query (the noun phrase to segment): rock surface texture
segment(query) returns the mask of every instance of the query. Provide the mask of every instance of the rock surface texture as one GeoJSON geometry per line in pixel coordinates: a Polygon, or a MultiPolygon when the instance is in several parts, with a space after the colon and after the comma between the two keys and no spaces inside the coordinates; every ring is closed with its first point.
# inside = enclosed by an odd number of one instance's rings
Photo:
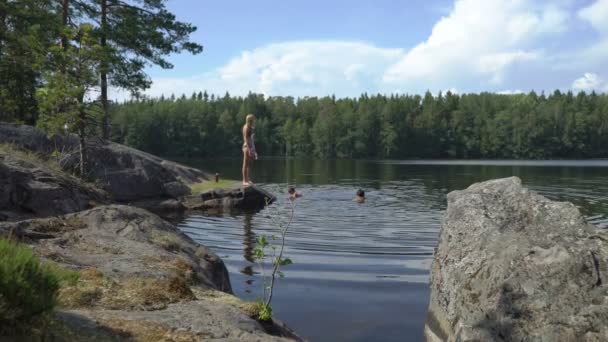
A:
{"type": "MultiPolygon", "coordinates": [[[[90,139],[88,143],[88,178],[94,180],[101,188],[109,193],[115,201],[125,202],[155,198],[159,199],[176,198],[190,194],[190,189],[187,184],[201,181],[209,178],[207,174],[197,169],[178,164],[120,144],[101,141],[97,139],[90,139]]],[[[55,152],[61,155],[60,166],[66,171],[78,170],[79,157],[77,140],[72,136],[65,137],[55,136],[50,139],[40,130],[33,127],[0,122],[0,143],[7,143],[39,154],[44,157],[48,157],[51,153],[55,152]]]]}
{"type": "Polygon", "coordinates": [[[0,224],[0,236],[12,229],[16,235],[45,234],[44,238],[30,239],[36,254],[46,259],[57,261],[74,268],[94,267],[104,274],[116,278],[170,278],[174,270],[173,266],[178,259],[189,271],[190,282],[195,285],[200,285],[230,293],[231,289],[228,273],[221,259],[207,248],[198,244],[174,226],[155,215],[143,209],[121,205],[109,205],[55,218],[26,220],[15,223],[0,224]]]}
{"type": "Polygon", "coordinates": [[[435,253],[431,276],[431,298],[425,331],[428,341],[608,341],[608,233],[586,223],[576,207],[572,203],[554,202],[522,187],[520,179],[514,177],[475,184],[465,190],[451,192],[448,196],[448,209],[440,234],[438,247],[435,253]]]}
{"type": "MultiPolygon", "coordinates": [[[[114,200],[123,202],[153,198],[176,198],[190,194],[190,189],[186,184],[200,181],[208,178],[206,174],[199,170],[175,163],[120,144],[105,142],[92,142],[89,146],[89,157],[88,161],[89,175],[98,182],[101,187],[113,196],[114,200]]],[[[69,170],[76,169],[79,161],[78,153],[66,154],[61,161],[62,167],[69,170]]]]}
{"type": "Polygon", "coordinates": [[[246,308],[252,305],[232,296],[228,273],[222,260],[207,248],[197,244],[173,225],[146,210],[122,205],[108,205],[72,214],[55,217],[0,223],[0,237],[10,236],[30,245],[36,255],[43,259],[81,272],[77,284],[62,287],[59,296],[60,308],[56,316],[59,321],[76,333],[69,341],[158,341],[277,341],[300,340],[293,332],[277,323],[273,325],[275,336],[268,335],[268,328],[251,318],[246,308]]]}
{"type": "Polygon", "coordinates": [[[48,138],[44,132],[34,127],[25,125],[20,125],[3,122],[0,122],[0,143],[6,143],[15,145],[27,150],[42,154],[49,154],[54,150],[55,142],[59,142],[60,146],[64,144],[62,140],[52,141],[48,138]]]}
{"type": "Polygon", "coordinates": [[[268,204],[272,203],[277,199],[272,194],[256,186],[248,186],[231,189],[214,189],[203,193],[199,195],[195,195],[185,198],[184,204],[188,210],[206,210],[210,209],[223,210],[235,209],[250,210],[262,209],[268,204]]]}
{"type": "Polygon", "coordinates": [[[96,203],[102,203],[107,201],[105,194],[91,186],[82,182],[76,178],[54,169],[35,160],[29,160],[14,154],[5,153],[0,151],[0,221],[32,217],[40,217],[70,213],[84,210],[96,203]]]}

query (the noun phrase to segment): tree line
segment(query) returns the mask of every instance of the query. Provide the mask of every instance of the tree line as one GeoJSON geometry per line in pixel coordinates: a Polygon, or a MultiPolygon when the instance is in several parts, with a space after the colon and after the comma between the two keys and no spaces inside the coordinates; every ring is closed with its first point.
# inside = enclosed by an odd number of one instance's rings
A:
{"type": "Polygon", "coordinates": [[[608,158],[608,95],[582,92],[576,94],[557,91],[549,95],[535,93],[506,95],[490,93],[470,94],[441,93],[435,96],[428,92],[423,95],[362,95],[358,98],[312,97],[268,97],[251,93],[245,97],[217,96],[199,92],[189,96],[149,98],[126,102],[112,107],[114,140],[158,155],[181,157],[206,157],[239,156],[242,142],[240,130],[248,113],[256,114],[256,147],[263,156],[314,156],[324,158],[484,158],[546,159],[553,158],[608,158]]]}
{"type": "Polygon", "coordinates": [[[167,0],[0,0],[0,120],[36,125],[51,133],[75,132],[80,138],[81,170],[83,174],[86,158],[86,140],[93,135],[118,141],[159,155],[193,157],[236,156],[240,154],[241,137],[240,128],[247,112],[258,116],[256,136],[260,153],[270,156],[304,156],[358,158],[597,158],[608,157],[608,114],[607,95],[555,92],[547,96],[535,93],[506,95],[488,93],[472,94],[377,95],[364,94],[356,98],[314,97],[268,97],[258,94],[243,96],[216,96],[201,92],[177,98],[144,98],[139,94],[152,83],[144,71],[149,64],[171,69],[167,56],[182,51],[199,54],[203,47],[189,39],[196,27],[178,20],[165,6],[167,0]],[[119,104],[108,97],[108,87],[126,89],[140,99],[119,104]]]}
{"type": "Polygon", "coordinates": [[[108,87],[125,89],[136,95],[150,86],[151,81],[144,71],[145,65],[155,65],[164,68],[173,67],[166,59],[169,54],[184,51],[198,53],[202,51],[202,46],[189,40],[189,35],[197,29],[190,24],[178,21],[165,7],[166,0],[0,0],[0,120],[37,125],[51,133],[68,131],[77,134],[80,139],[81,173],[83,173],[86,159],[86,138],[96,134],[107,140],[110,136],[110,108],[112,101],[108,97],[108,87]]]}

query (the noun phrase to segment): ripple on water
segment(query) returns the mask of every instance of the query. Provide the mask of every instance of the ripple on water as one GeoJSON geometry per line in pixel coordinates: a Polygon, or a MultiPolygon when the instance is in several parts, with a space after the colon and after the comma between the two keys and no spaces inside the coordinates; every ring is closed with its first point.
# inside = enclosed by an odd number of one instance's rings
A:
{"type": "MultiPolygon", "coordinates": [[[[390,182],[380,190],[371,190],[366,193],[366,203],[360,204],[351,201],[358,186],[347,184],[320,186],[297,186],[304,196],[297,201],[294,220],[289,232],[285,252],[295,263],[285,270],[287,277],[324,280],[370,281],[388,280],[395,281],[428,282],[428,272],[442,214],[440,209],[430,209],[427,203],[437,199],[437,194],[427,194],[423,187],[412,182],[390,182]]],[[[220,216],[194,215],[179,225],[181,229],[199,242],[212,248],[226,257],[227,268],[239,272],[249,266],[255,270],[257,266],[251,263],[256,236],[260,234],[270,235],[279,233],[266,211],[255,214],[244,214],[220,216]]],[[[280,194],[285,185],[266,184],[270,191],[280,194]]],[[[278,207],[286,214],[286,201],[279,201],[278,207]]]]}
{"type": "MultiPolygon", "coordinates": [[[[296,217],[287,239],[286,255],[293,259],[294,264],[285,268],[286,278],[279,279],[273,308],[279,317],[312,341],[363,341],[376,340],[401,342],[422,340],[429,295],[428,280],[433,250],[436,245],[441,222],[446,206],[446,195],[449,191],[466,188],[473,183],[485,180],[513,176],[519,176],[525,185],[553,200],[573,202],[592,224],[608,228],[608,161],[533,161],[431,161],[365,161],[261,160],[256,163],[256,180],[268,182],[262,185],[272,193],[285,195],[286,183],[293,184],[305,195],[297,201],[296,217]],[[358,187],[365,189],[367,200],[364,204],[353,203],[352,199],[358,187]]],[[[256,239],[260,234],[276,234],[277,230],[265,212],[254,214],[237,214],[221,216],[202,215],[190,217],[179,226],[196,240],[212,248],[222,257],[229,271],[235,293],[246,299],[255,300],[261,293],[259,269],[251,260],[256,239]]],[[[213,161],[213,165],[226,177],[239,177],[240,161],[213,161]]],[[[284,208],[284,196],[278,206],[284,208]]]]}

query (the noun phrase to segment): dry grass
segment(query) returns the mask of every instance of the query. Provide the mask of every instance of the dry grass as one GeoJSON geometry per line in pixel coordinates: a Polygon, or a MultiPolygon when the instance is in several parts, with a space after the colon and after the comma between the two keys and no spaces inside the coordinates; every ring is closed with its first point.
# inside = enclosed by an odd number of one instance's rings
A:
{"type": "Polygon", "coordinates": [[[33,220],[28,222],[28,230],[40,233],[49,233],[47,234],[68,232],[86,228],[87,226],[80,218],[74,217],[52,217],[48,218],[33,220]]]}
{"type": "Polygon", "coordinates": [[[206,336],[199,334],[195,334],[185,331],[179,331],[154,322],[135,320],[108,319],[106,320],[101,320],[100,323],[120,333],[129,337],[129,341],[145,342],[152,341],[190,342],[199,341],[204,341],[206,336]]]}
{"type": "Polygon", "coordinates": [[[246,315],[254,319],[258,318],[260,310],[260,306],[258,302],[253,302],[245,301],[233,295],[220,291],[213,289],[206,289],[194,288],[193,291],[197,299],[212,301],[230,305],[237,308],[246,315]]]}
{"type": "Polygon", "coordinates": [[[60,305],[67,308],[98,307],[109,309],[140,310],[153,310],[164,309],[168,304],[186,300],[196,299],[190,288],[185,277],[176,275],[168,279],[157,279],[135,278],[118,281],[108,278],[95,268],[88,268],[81,271],[79,279],[75,285],[62,287],[59,292],[58,300],[60,305]]]}
{"type": "Polygon", "coordinates": [[[67,325],[56,317],[54,313],[47,313],[39,316],[25,323],[14,325],[6,325],[0,326],[0,341],[70,341],[81,342],[88,341],[117,341],[119,336],[109,333],[108,329],[102,329],[92,335],[90,331],[85,333],[79,329],[75,329],[67,325]]]}
{"type": "Polygon", "coordinates": [[[239,305],[239,309],[246,315],[253,319],[258,320],[258,319],[260,315],[261,306],[259,303],[255,302],[244,302],[239,305]]]}
{"type": "Polygon", "coordinates": [[[63,321],[54,314],[50,313],[38,317],[27,323],[17,326],[0,326],[0,341],[62,341],[85,342],[93,341],[100,342],[131,341],[143,342],[154,341],[165,341],[180,342],[201,341],[203,336],[193,334],[189,332],[181,331],[153,322],[134,320],[104,319],[100,320],[92,318],[89,319],[91,326],[83,329],[79,326],[70,325],[63,321]]]}
{"type": "Polygon", "coordinates": [[[58,158],[49,156],[49,157],[44,156],[8,143],[0,143],[0,153],[4,153],[12,156],[16,158],[30,163],[37,167],[50,170],[57,176],[61,176],[74,182],[83,188],[88,190],[88,191],[97,193],[102,196],[106,194],[95,184],[63,170],[59,164],[58,158]]]}
{"type": "Polygon", "coordinates": [[[240,182],[235,180],[223,179],[218,182],[212,181],[205,181],[198,183],[191,184],[190,186],[192,194],[200,194],[216,188],[223,189],[231,189],[239,186],[240,182]]]}
{"type": "Polygon", "coordinates": [[[37,166],[42,167],[48,168],[55,171],[63,172],[57,160],[52,158],[45,158],[39,154],[20,148],[15,145],[7,143],[0,143],[0,152],[6,153],[16,157],[20,159],[31,163],[37,166]]]}
{"type": "Polygon", "coordinates": [[[182,240],[178,236],[174,234],[163,232],[153,232],[150,237],[150,241],[155,244],[160,246],[166,250],[171,251],[181,251],[182,247],[181,244],[182,240]]]}

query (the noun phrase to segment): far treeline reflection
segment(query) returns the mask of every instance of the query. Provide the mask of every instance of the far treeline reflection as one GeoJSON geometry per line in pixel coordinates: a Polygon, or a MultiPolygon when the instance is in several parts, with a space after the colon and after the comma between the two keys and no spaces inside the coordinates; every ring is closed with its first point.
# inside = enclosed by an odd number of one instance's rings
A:
{"type": "Polygon", "coordinates": [[[358,98],[312,97],[268,97],[251,93],[245,97],[232,97],[228,94],[221,97],[200,92],[188,96],[146,99],[127,102],[113,107],[113,140],[159,155],[179,157],[201,157],[238,156],[242,142],[239,132],[247,113],[256,115],[256,143],[261,156],[287,156],[366,158],[453,158],[568,159],[608,157],[608,95],[555,92],[549,96],[535,93],[506,95],[489,93],[473,94],[438,93],[435,97],[429,91],[424,95],[363,95],[358,98]]]}

